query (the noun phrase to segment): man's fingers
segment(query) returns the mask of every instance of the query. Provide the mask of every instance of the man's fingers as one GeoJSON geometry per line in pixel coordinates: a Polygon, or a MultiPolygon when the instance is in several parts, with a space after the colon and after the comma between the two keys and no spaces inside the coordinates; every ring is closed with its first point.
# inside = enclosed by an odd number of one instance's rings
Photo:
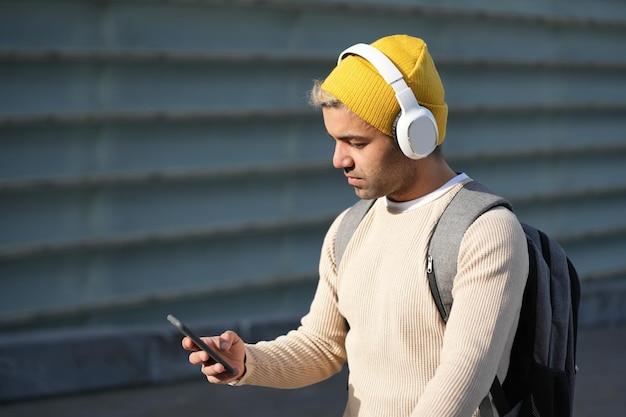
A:
{"type": "Polygon", "coordinates": [[[219,336],[219,343],[220,349],[225,351],[230,349],[231,347],[239,338],[237,334],[231,331],[226,331],[219,336]]]}
{"type": "Polygon", "coordinates": [[[207,363],[210,363],[210,359],[208,354],[206,352],[202,351],[196,351],[189,354],[189,361],[190,363],[195,365],[199,365],[207,363]]]}
{"type": "Polygon", "coordinates": [[[209,382],[213,384],[227,384],[237,379],[236,377],[226,371],[224,367],[220,363],[216,363],[211,365],[203,365],[201,371],[206,377],[209,382]]]}
{"type": "Polygon", "coordinates": [[[195,344],[190,338],[185,336],[185,337],[182,338],[182,347],[186,350],[197,350],[198,348],[195,344]]]}
{"type": "MultiPolygon", "coordinates": [[[[192,339],[186,336],[182,339],[181,343],[183,348],[187,350],[196,351],[201,349],[194,343],[192,339]]],[[[211,338],[207,337],[203,337],[201,338],[207,345],[211,346],[211,338]]]]}

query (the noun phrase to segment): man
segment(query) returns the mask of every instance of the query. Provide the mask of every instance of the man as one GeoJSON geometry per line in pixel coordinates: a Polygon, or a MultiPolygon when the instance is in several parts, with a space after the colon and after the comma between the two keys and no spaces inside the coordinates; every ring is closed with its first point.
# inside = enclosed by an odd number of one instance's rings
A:
{"type": "Polygon", "coordinates": [[[348,49],[328,77],[312,89],[311,101],[322,108],[325,126],[335,145],[333,165],[342,170],[359,198],[377,200],[360,223],[338,265],[334,250],[338,226],[345,212],[330,227],[323,243],[319,268],[320,278],[312,304],[300,327],[272,341],[246,344],[233,332],[206,339],[236,370],[235,376],[224,371],[223,365],[215,364],[186,337],[182,346],[190,351],[189,362],[200,365],[210,383],[295,388],[319,382],[339,371],[346,360],[349,364],[349,393],[344,416],[480,416],[479,405],[487,395],[495,374],[504,380],[528,271],[528,260],[525,235],[515,216],[505,208],[493,208],[473,223],[465,233],[460,248],[453,291],[454,304],[446,324],[440,317],[428,287],[426,253],[431,231],[449,201],[469,177],[454,172],[443,158],[440,147],[445,135],[447,115],[443,86],[424,41],[403,34],[382,38],[370,45],[361,44],[348,49]]]}

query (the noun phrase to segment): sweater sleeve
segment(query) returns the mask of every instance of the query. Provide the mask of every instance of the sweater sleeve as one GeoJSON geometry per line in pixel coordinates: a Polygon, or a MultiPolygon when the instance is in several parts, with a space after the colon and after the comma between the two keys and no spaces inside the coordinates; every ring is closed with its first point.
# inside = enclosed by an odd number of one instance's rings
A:
{"type": "Polygon", "coordinates": [[[525,234],[517,219],[509,210],[498,208],[486,213],[474,222],[464,235],[459,252],[457,273],[453,287],[453,305],[446,326],[439,364],[433,377],[428,383],[411,415],[416,417],[420,416],[457,417],[473,415],[482,400],[487,394],[496,373],[503,379],[507,368],[528,271],[528,260],[525,234]]]}
{"type": "Polygon", "coordinates": [[[340,371],[346,359],[345,342],[347,328],[345,319],[339,311],[337,301],[336,281],[337,277],[334,256],[334,241],[338,224],[342,216],[339,216],[329,229],[323,243],[319,270],[320,276],[317,288],[309,312],[304,316],[298,329],[292,331],[271,341],[262,341],[255,344],[246,344],[246,373],[237,385],[254,385],[278,388],[297,388],[309,385],[325,379],[340,371]]]}

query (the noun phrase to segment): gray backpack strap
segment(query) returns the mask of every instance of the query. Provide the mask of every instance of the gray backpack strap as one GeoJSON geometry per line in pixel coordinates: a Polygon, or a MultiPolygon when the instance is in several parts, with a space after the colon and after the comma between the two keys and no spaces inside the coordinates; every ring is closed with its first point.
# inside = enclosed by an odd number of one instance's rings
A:
{"type": "MultiPolygon", "coordinates": [[[[434,230],[428,247],[427,266],[427,273],[431,292],[443,321],[447,322],[453,301],[452,296],[453,282],[457,272],[457,262],[461,241],[466,231],[475,220],[490,209],[501,205],[512,210],[511,204],[505,199],[498,196],[479,182],[472,181],[465,184],[453,198],[445,209],[434,230]]],[[[510,409],[503,392],[500,381],[496,376],[490,389],[496,406],[498,410],[506,410],[510,409]]],[[[479,407],[481,416],[493,416],[490,397],[486,395],[479,407]]]]}
{"type": "Polygon", "coordinates": [[[338,268],[344,252],[356,229],[365,215],[376,200],[360,200],[350,207],[338,227],[338,228],[335,240],[335,259],[336,267],[338,268]]]}
{"type": "Polygon", "coordinates": [[[443,320],[447,321],[452,304],[452,291],[453,281],[457,271],[457,264],[460,244],[465,232],[472,223],[485,212],[496,206],[504,206],[512,210],[510,203],[503,198],[498,196],[479,182],[472,181],[465,184],[453,198],[443,213],[434,229],[428,248],[427,269],[430,288],[434,299],[443,320]]]}

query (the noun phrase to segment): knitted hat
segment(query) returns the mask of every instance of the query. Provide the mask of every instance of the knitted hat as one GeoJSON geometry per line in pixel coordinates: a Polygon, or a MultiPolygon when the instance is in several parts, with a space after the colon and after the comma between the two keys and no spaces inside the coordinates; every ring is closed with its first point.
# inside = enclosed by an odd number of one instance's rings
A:
{"type": "MultiPolygon", "coordinates": [[[[321,88],[335,97],[361,118],[387,135],[393,136],[393,124],[400,110],[393,88],[383,79],[375,68],[361,56],[348,55],[339,63],[322,83],[321,88]]],[[[438,145],[442,143],[445,137],[448,108],[444,100],[444,88],[431,56],[428,51],[426,43],[421,39],[405,35],[394,35],[379,39],[371,44],[385,54],[401,72],[406,82],[415,95],[419,104],[429,109],[436,119],[439,134],[438,145]]]]}

